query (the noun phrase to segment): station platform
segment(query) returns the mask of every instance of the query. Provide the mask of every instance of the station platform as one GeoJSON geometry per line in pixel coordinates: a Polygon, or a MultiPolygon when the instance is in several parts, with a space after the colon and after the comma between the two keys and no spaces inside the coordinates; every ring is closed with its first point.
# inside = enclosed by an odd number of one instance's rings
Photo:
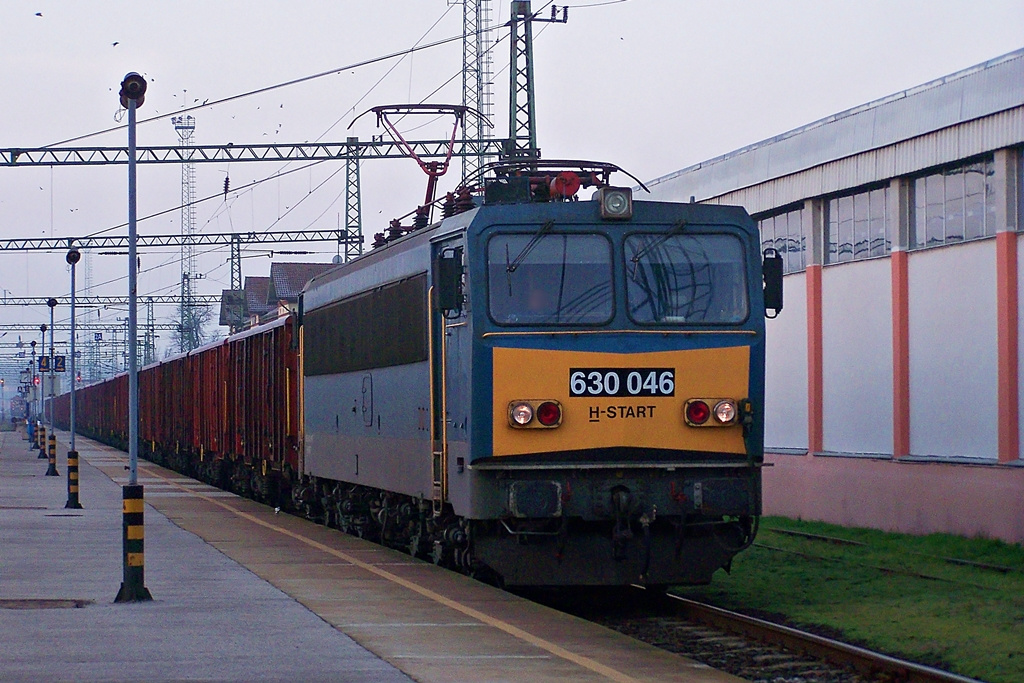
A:
{"type": "Polygon", "coordinates": [[[666,681],[723,683],[740,679],[405,555],[250,501],[141,460],[138,481],[145,486],[146,584],[154,598],[153,602],[114,604],[121,579],[121,485],[127,482],[127,454],[78,436],[81,510],[65,510],[67,433],[58,433],[58,477],[44,477],[47,467],[20,433],[3,432],[0,441],[0,680],[153,681],[188,680],[251,681],[666,681]]]}

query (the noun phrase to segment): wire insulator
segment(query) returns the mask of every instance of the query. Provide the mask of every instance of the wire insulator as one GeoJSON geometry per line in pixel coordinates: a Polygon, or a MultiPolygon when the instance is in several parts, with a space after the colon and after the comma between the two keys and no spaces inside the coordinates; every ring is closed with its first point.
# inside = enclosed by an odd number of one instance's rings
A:
{"type": "Polygon", "coordinates": [[[456,214],[456,201],[455,194],[449,191],[446,195],[442,208],[442,214],[443,218],[448,218],[456,214]]]}

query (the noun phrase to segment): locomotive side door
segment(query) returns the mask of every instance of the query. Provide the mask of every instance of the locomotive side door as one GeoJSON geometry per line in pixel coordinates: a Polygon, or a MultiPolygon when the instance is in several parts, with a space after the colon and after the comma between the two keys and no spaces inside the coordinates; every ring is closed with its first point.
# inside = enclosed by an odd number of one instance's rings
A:
{"type": "Polygon", "coordinates": [[[460,236],[433,243],[433,249],[431,286],[429,291],[430,307],[431,419],[433,501],[434,511],[439,512],[449,496],[448,477],[451,441],[464,442],[468,411],[468,386],[465,381],[463,345],[469,342],[465,304],[464,236],[460,236]]]}

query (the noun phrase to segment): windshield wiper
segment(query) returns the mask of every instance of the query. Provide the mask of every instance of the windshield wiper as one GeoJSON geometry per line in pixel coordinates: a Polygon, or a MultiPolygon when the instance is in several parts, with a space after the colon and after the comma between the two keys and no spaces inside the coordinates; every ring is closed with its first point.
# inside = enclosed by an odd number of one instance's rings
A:
{"type": "Polygon", "coordinates": [[[541,226],[539,230],[535,233],[516,258],[509,262],[508,259],[508,249],[506,244],[506,259],[507,263],[506,268],[506,273],[513,273],[519,267],[543,236],[554,226],[554,220],[549,220],[541,226]]]}
{"type": "Polygon", "coordinates": [[[635,280],[635,277],[638,263],[642,256],[662,245],[672,237],[681,234],[687,224],[685,220],[681,218],[673,227],[670,231],[661,235],[651,242],[642,248],[630,259],[634,266],[630,277],[635,280]]]}

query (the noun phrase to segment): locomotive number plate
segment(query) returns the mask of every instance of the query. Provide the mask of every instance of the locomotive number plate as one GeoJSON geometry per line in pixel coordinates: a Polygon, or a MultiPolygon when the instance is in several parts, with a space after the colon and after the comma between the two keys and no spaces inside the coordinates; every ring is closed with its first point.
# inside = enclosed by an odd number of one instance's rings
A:
{"type": "Polygon", "coordinates": [[[592,396],[615,397],[674,397],[675,381],[673,368],[571,368],[569,372],[569,395],[575,397],[592,396]]]}

